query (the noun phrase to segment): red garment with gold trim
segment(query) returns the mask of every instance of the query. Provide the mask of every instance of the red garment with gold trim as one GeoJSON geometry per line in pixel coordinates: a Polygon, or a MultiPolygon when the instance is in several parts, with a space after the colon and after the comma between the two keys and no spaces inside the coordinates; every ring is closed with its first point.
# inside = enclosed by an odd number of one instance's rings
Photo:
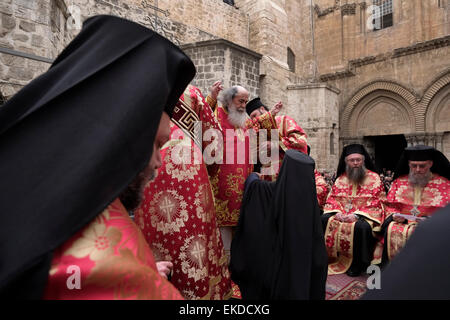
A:
{"type": "MultiPolygon", "coordinates": [[[[171,261],[173,265],[173,273],[171,281],[186,299],[228,299],[231,295],[231,282],[220,233],[217,228],[214,205],[214,201],[206,167],[203,163],[177,164],[171,160],[170,155],[184,144],[185,150],[194,148],[201,160],[201,152],[190,138],[182,140],[172,138],[170,144],[162,150],[163,164],[156,179],[147,185],[144,191],[144,198],[142,204],[135,212],[135,218],[137,223],[142,230],[155,255],[157,261],[171,261]]],[[[178,128],[173,125],[172,133],[178,128]]]]}
{"type": "Polygon", "coordinates": [[[217,170],[211,177],[211,182],[215,198],[218,227],[229,226],[236,226],[238,222],[245,181],[253,169],[250,154],[250,142],[247,128],[236,128],[228,121],[228,114],[224,108],[220,106],[216,108],[215,115],[221,127],[223,136],[223,164],[219,165],[217,170]],[[235,159],[230,159],[232,155],[235,159]]]}
{"type": "Polygon", "coordinates": [[[322,211],[325,204],[329,191],[329,186],[326,181],[324,177],[315,168],[314,172],[315,176],[316,189],[317,197],[320,209],[322,209],[322,211]]]}
{"type": "MultiPolygon", "coordinates": [[[[365,179],[361,185],[352,184],[345,173],[338,177],[331,190],[324,207],[324,213],[341,213],[347,215],[356,214],[365,218],[366,222],[371,226],[373,231],[379,231],[384,219],[384,209],[382,204],[386,197],[383,184],[378,174],[367,169],[365,179]]],[[[333,216],[329,218],[325,234],[326,246],[330,262],[328,270],[329,274],[337,274],[346,272],[350,266],[353,260],[353,239],[355,222],[351,223],[341,222],[337,220],[333,216]]]]}
{"type": "Polygon", "coordinates": [[[158,300],[183,299],[179,292],[165,279],[161,277],[157,271],[153,255],[141,232],[131,219],[120,201],[117,199],[88,225],[78,232],[65,243],[54,251],[47,285],[44,295],[44,299],[62,299],[73,300],[77,299],[96,300],[127,299],[154,299],[158,300]],[[76,289],[77,281],[74,277],[79,276],[80,289],[76,289]]]}
{"type": "MultiPolygon", "coordinates": [[[[274,121],[268,121],[264,122],[264,126],[262,128],[270,130],[274,129],[278,129],[278,134],[280,138],[279,143],[279,158],[277,162],[271,163],[273,175],[264,175],[264,180],[271,181],[275,181],[278,175],[279,171],[281,167],[285,152],[290,149],[296,150],[307,154],[307,136],[303,129],[289,116],[284,115],[282,116],[276,116],[274,121]]],[[[270,113],[266,113],[263,115],[270,115],[270,113]]],[[[269,138],[271,135],[269,133],[269,138]]]]}
{"type": "MultiPolygon", "coordinates": [[[[414,215],[420,217],[426,217],[430,216],[439,209],[446,206],[450,201],[450,183],[448,179],[437,174],[433,173],[432,178],[424,188],[414,187],[409,183],[408,175],[404,175],[396,179],[392,184],[385,203],[386,211],[386,216],[388,217],[395,213],[399,213],[407,215],[414,215]]],[[[406,242],[414,231],[418,222],[411,220],[406,224],[401,224],[393,221],[389,224],[387,232],[387,254],[390,260],[403,248],[406,242]]]]}
{"type": "MultiPolygon", "coordinates": [[[[171,125],[171,140],[165,145],[161,151],[163,162],[156,179],[147,185],[144,191],[144,198],[142,204],[135,212],[135,218],[137,223],[142,230],[158,261],[164,260],[173,262],[173,273],[171,281],[186,299],[214,299],[218,300],[231,298],[232,292],[231,282],[227,262],[220,233],[217,226],[214,200],[206,166],[203,161],[202,151],[193,140],[176,126],[171,125]],[[182,157],[176,158],[182,154],[187,155],[183,162],[182,157]]],[[[188,108],[187,112],[196,112],[202,122],[203,130],[219,127],[210,108],[197,88],[189,86],[181,98],[188,108]]]]}
{"type": "Polygon", "coordinates": [[[285,151],[289,149],[293,149],[307,154],[307,136],[305,132],[291,117],[285,115],[283,116],[276,116],[275,118],[282,144],[281,148],[285,151]]]}

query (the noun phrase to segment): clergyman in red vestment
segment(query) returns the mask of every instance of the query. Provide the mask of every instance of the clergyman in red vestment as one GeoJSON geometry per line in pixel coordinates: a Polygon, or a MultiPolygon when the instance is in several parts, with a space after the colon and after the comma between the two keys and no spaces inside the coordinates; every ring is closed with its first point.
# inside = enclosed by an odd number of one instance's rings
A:
{"type": "Polygon", "coordinates": [[[395,178],[390,189],[385,203],[386,213],[386,220],[383,226],[385,233],[384,242],[383,263],[394,258],[403,247],[420,222],[433,215],[434,212],[448,204],[450,200],[449,161],[441,152],[430,146],[419,145],[406,148],[397,166],[395,173],[395,178]]]}
{"type": "Polygon", "coordinates": [[[194,122],[201,121],[203,133],[211,128],[219,130],[218,124],[211,109],[203,97],[199,89],[190,85],[185,91],[176,107],[176,116],[171,126],[171,141],[161,149],[163,164],[156,179],[147,185],[144,192],[144,200],[135,212],[135,221],[141,229],[157,260],[173,262],[171,281],[186,299],[223,300],[231,297],[232,289],[227,258],[225,254],[221,237],[216,221],[216,211],[214,205],[214,199],[206,165],[203,159],[203,151],[209,144],[199,139],[195,139],[194,122]]]}
{"type": "MultiPolygon", "coordinates": [[[[214,195],[217,217],[217,222],[220,229],[226,252],[229,254],[232,239],[233,229],[238,222],[244,189],[244,184],[246,179],[253,170],[253,166],[256,160],[252,155],[252,150],[260,144],[255,141],[255,145],[251,145],[251,132],[258,136],[259,130],[263,129],[267,130],[267,139],[273,140],[270,134],[270,128],[277,128],[274,119],[274,115],[280,110],[278,109],[262,115],[254,119],[250,119],[246,112],[246,105],[249,99],[249,92],[241,86],[233,86],[223,91],[221,99],[221,105],[218,105],[217,100],[213,96],[208,96],[206,100],[213,109],[223,137],[223,154],[222,163],[218,164],[215,170],[210,170],[210,177],[214,195]]],[[[270,159],[274,158],[277,155],[271,155],[270,159]]]]}
{"type": "Polygon", "coordinates": [[[328,196],[322,217],[323,226],[325,231],[325,239],[329,260],[328,275],[346,273],[351,276],[356,276],[366,269],[372,260],[376,241],[373,232],[379,231],[384,219],[384,210],[382,204],[385,198],[384,187],[379,176],[374,170],[374,166],[369,155],[363,146],[359,144],[351,144],[343,148],[337,172],[337,178],[328,196]]]}

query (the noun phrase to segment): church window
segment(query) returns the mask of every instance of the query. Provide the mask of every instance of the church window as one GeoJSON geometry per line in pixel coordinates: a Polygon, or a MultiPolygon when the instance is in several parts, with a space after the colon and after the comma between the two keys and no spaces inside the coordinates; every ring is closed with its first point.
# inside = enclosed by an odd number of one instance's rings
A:
{"type": "Polygon", "coordinates": [[[330,136],[330,154],[333,155],[335,154],[334,141],[335,140],[334,137],[334,133],[331,133],[330,136]]]}
{"type": "Polygon", "coordinates": [[[288,47],[287,50],[287,61],[289,69],[291,72],[295,72],[295,55],[293,51],[288,47]]]}
{"type": "Polygon", "coordinates": [[[234,0],[223,0],[223,2],[232,6],[234,6],[234,0]]]}
{"type": "Polygon", "coordinates": [[[378,7],[378,9],[380,9],[375,11],[374,20],[373,18],[374,31],[375,31],[387,28],[393,26],[393,0],[373,0],[373,5],[378,7]]]}

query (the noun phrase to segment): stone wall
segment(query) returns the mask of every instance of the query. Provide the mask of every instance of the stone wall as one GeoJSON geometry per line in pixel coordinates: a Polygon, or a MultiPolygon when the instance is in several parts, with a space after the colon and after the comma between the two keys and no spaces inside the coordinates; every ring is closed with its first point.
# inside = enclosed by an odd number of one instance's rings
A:
{"type": "Polygon", "coordinates": [[[426,134],[432,134],[434,143],[448,154],[450,150],[449,123],[445,117],[449,98],[444,91],[435,91],[436,84],[442,84],[449,67],[450,55],[450,1],[394,0],[393,26],[379,31],[368,30],[367,22],[370,14],[367,10],[370,0],[235,0],[235,7],[216,0],[2,0],[0,4],[0,48],[4,48],[0,53],[0,92],[7,98],[48,68],[49,63],[80,30],[68,25],[70,4],[78,8],[80,21],[97,14],[112,14],[138,22],[158,32],[184,48],[197,66],[198,74],[194,82],[205,94],[214,80],[223,80],[225,87],[238,83],[248,87],[253,97],[258,95],[266,105],[271,106],[282,100],[286,106],[280,113],[289,115],[298,121],[311,138],[313,155],[317,155],[321,166],[328,161],[332,167],[335,161],[330,152],[329,137],[332,133],[340,147],[346,141],[361,140],[363,135],[401,133],[412,136],[411,141],[426,134]],[[288,47],[295,56],[295,72],[289,69],[287,62],[288,47]],[[338,103],[338,119],[331,113],[324,112],[328,103],[333,111],[338,103]],[[28,57],[6,54],[5,49],[26,53],[28,57]],[[320,86],[335,88],[339,94],[320,86]],[[325,92],[333,96],[325,99],[325,92]]]}
{"type": "Polygon", "coordinates": [[[261,55],[225,40],[221,39],[219,40],[213,40],[195,43],[181,46],[184,51],[193,61],[197,69],[197,73],[194,79],[193,84],[201,89],[202,92],[206,97],[212,84],[218,80],[222,81],[225,88],[235,85],[240,85],[246,88],[250,93],[251,97],[259,95],[259,85],[260,63],[261,55]]]}
{"type": "MultiPolygon", "coordinates": [[[[446,61],[450,61],[450,49],[448,45],[440,47],[442,43],[450,41],[445,39],[424,51],[418,50],[418,46],[412,47],[408,55],[396,55],[396,53],[409,50],[398,50],[385,55],[377,60],[363,62],[352,70],[352,74],[327,81],[342,92],[339,97],[341,138],[396,134],[406,134],[421,135],[425,133],[450,132],[450,122],[441,119],[441,115],[434,116],[431,120],[427,118],[434,101],[439,101],[440,107],[435,109],[450,113],[450,96],[446,95],[449,90],[444,88],[450,81],[450,69],[446,61]],[[437,86],[436,90],[430,89],[437,86]]],[[[438,143],[437,147],[446,154],[450,155],[450,149],[438,143]]]]}
{"type": "Polygon", "coordinates": [[[393,0],[393,26],[377,31],[370,30],[367,25],[367,21],[370,17],[370,12],[366,11],[372,1],[345,1],[325,0],[315,0],[315,44],[319,74],[325,74],[342,70],[348,66],[348,61],[364,57],[375,56],[392,51],[397,48],[410,46],[416,43],[447,36],[450,32],[448,17],[450,8],[449,4],[439,6],[439,1],[405,0],[393,0]]]}
{"type": "Polygon", "coordinates": [[[67,8],[62,0],[3,0],[0,4],[0,18],[1,22],[0,35],[0,92],[5,98],[9,98],[27,83],[47,70],[51,61],[55,58],[67,40],[67,32],[66,23],[68,15],[67,8]]]}
{"type": "Polygon", "coordinates": [[[292,116],[297,123],[304,129],[308,137],[307,139],[308,143],[311,147],[311,156],[316,160],[316,168],[321,171],[333,171],[337,166],[339,158],[339,106],[338,97],[340,91],[326,84],[308,84],[306,85],[293,85],[288,87],[288,95],[285,113],[292,116]]]}
{"type": "Polygon", "coordinates": [[[188,43],[216,38],[216,36],[193,25],[188,24],[189,21],[178,21],[173,19],[171,11],[163,10],[160,2],[158,2],[159,9],[154,6],[152,1],[147,0],[73,0],[73,4],[78,8],[80,8],[81,22],[94,15],[103,14],[113,15],[128,19],[141,24],[159,33],[178,45],[184,43],[188,43]]]}
{"type": "MultiPolygon", "coordinates": [[[[450,14],[450,2],[442,1],[393,0],[394,8],[393,26],[373,32],[366,27],[369,14],[366,8],[372,1],[352,1],[314,0],[314,48],[317,65],[317,80],[338,88],[341,92],[338,98],[339,104],[339,136],[341,150],[343,144],[362,141],[368,136],[404,134],[409,144],[427,143],[436,147],[450,157],[448,143],[450,127],[446,121],[433,120],[437,126],[426,125],[427,109],[437,92],[429,89],[441,83],[445,86],[446,75],[449,71],[450,51],[450,24],[448,23],[450,14]]],[[[450,105],[449,98],[445,96],[438,100],[443,105],[450,105]]],[[[446,112],[450,112],[450,107],[442,109],[446,112]]]]}
{"type": "MultiPolygon", "coordinates": [[[[46,71],[53,60],[62,50],[80,31],[83,21],[92,16],[100,14],[115,15],[132,20],[158,32],[177,44],[208,40],[213,39],[217,37],[194,26],[171,20],[162,12],[154,10],[149,1],[125,0],[3,0],[0,4],[0,20],[1,24],[0,35],[0,48],[5,49],[0,52],[0,93],[8,99],[30,81],[46,71]],[[20,57],[15,53],[19,52],[20,57]],[[10,50],[14,51],[11,55],[10,50]]],[[[228,10],[237,10],[233,7],[224,4],[228,10]]],[[[242,35],[242,31],[237,32],[242,35]]]]}
{"type": "MultiPolygon", "coordinates": [[[[289,46],[297,57],[299,47],[289,42],[295,43],[289,29],[288,16],[286,9],[287,3],[292,3],[289,7],[294,10],[299,8],[298,1],[268,0],[261,0],[257,1],[249,0],[237,0],[236,5],[249,15],[249,35],[250,39],[249,46],[250,49],[263,55],[261,62],[260,73],[260,96],[263,102],[269,106],[273,106],[276,102],[281,101],[286,103],[287,97],[287,88],[291,83],[290,78],[296,75],[290,71],[287,62],[287,49],[289,46]]],[[[296,65],[301,65],[297,60],[296,58],[296,65]]]]}
{"type": "MultiPolygon", "coordinates": [[[[153,5],[158,4],[158,7],[169,13],[168,17],[171,21],[180,23],[203,31],[214,35],[218,38],[222,38],[239,45],[248,47],[249,36],[248,31],[248,19],[246,12],[234,6],[229,5],[220,0],[147,0],[148,3],[153,5]]],[[[183,43],[200,41],[203,39],[194,39],[191,41],[184,41],[183,43]]]]}

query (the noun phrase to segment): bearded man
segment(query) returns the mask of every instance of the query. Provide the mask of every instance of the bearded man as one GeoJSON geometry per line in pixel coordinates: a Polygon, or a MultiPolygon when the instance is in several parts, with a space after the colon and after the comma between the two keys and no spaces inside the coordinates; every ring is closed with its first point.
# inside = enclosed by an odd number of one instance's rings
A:
{"type": "Polygon", "coordinates": [[[434,212],[441,208],[446,206],[449,202],[450,185],[449,162],[447,158],[440,152],[433,147],[422,145],[415,146],[406,148],[398,164],[395,172],[394,181],[388,194],[385,207],[386,209],[386,220],[382,227],[385,232],[384,243],[383,262],[391,261],[403,247],[420,222],[431,216],[434,212]]]}
{"type": "Polygon", "coordinates": [[[382,202],[385,198],[385,191],[379,175],[375,172],[373,163],[369,155],[363,146],[359,144],[354,144],[344,147],[337,170],[337,178],[326,201],[322,221],[325,232],[325,239],[329,260],[328,275],[346,273],[350,276],[358,276],[371,263],[375,242],[372,231],[378,231],[384,220],[384,213],[382,202]]]}
{"type": "Polygon", "coordinates": [[[222,88],[220,82],[216,82],[213,86],[210,94],[206,100],[213,110],[221,130],[223,145],[223,149],[219,150],[222,154],[217,165],[208,166],[212,186],[215,199],[217,218],[217,223],[220,229],[225,250],[229,256],[233,230],[238,223],[245,182],[248,176],[253,170],[253,164],[257,161],[251,157],[249,129],[253,129],[256,134],[261,129],[268,129],[277,128],[274,117],[279,111],[282,105],[277,105],[274,109],[254,119],[250,119],[246,112],[246,105],[249,99],[249,92],[243,87],[237,85],[223,91],[220,101],[222,105],[217,105],[217,97],[222,88]]]}

